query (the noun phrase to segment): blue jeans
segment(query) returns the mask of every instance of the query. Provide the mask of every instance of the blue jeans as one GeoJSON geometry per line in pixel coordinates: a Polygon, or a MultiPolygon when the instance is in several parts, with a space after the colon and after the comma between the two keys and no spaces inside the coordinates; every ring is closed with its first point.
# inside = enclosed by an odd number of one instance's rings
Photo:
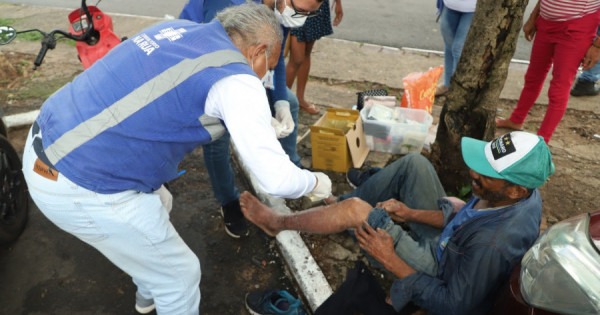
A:
{"type": "MultiPolygon", "coordinates": [[[[597,82],[600,78],[600,61],[599,61],[591,68],[582,72],[577,80],[582,81],[597,82]]],[[[600,34],[600,27],[599,25],[597,32],[597,34],[600,34]]]]}
{"type": "Polygon", "coordinates": [[[474,13],[473,12],[467,13],[453,10],[444,6],[442,9],[440,19],[440,28],[444,43],[444,84],[446,87],[450,87],[450,80],[456,69],[456,67],[460,58],[464,43],[469,30],[474,13]]]}
{"type": "MultiPolygon", "coordinates": [[[[235,185],[235,179],[230,160],[230,151],[229,147],[230,141],[230,135],[227,131],[222,137],[211,143],[203,146],[203,152],[205,164],[209,175],[215,197],[223,206],[232,201],[239,199],[239,191],[235,185]]],[[[299,103],[297,98],[288,87],[288,98],[290,105],[290,110],[294,123],[294,131],[288,136],[279,140],[284,150],[289,157],[291,161],[299,167],[301,166],[300,159],[296,149],[299,103]]],[[[270,109],[274,114],[274,108],[270,109]]]]}
{"type": "MultiPolygon", "coordinates": [[[[377,203],[393,198],[406,204],[408,208],[439,211],[438,200],[446,195],[434,168],[426,158],[418,154],[410,154],[397,160],[380,171],[371,176],[353,192],[339,197],[339,201],[352,197],[358,197],[375,207],[377,203]]],[[[410,231],[404,230],[401,226],[394,223],[385,210],[378,208],[373,208],[369,214],[367,221],[374,228],[384,229],[393,237],[396,254],[415,270],[417,270],[436,277],[437,265],[436,251],[441,230],[430,226],[412,222],[407,223],[410,231]]]]}

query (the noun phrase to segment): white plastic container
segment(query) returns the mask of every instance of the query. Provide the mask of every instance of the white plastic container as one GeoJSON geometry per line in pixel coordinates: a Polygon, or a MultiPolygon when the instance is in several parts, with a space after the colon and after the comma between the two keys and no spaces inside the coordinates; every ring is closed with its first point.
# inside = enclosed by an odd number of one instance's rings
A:
{"type": "Polygon", "coordinates": [[[363,108],[360,112],[365,136],[366,145],[373,151],[384,152],[398,154],[420,153],[421,152],[430,127],[433,121],[433,117],[425,110],[399,107],[394,107],[394,121],[382,121],[371,119],[369,113],[371,109],[367,108],[363,108]]]}

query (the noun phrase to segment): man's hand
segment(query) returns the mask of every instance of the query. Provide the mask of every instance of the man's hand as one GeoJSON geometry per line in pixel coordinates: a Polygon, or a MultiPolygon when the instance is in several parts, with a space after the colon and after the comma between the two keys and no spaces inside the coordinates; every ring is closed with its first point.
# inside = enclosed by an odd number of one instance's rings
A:
{"type": "Polygon", "coordinates": [[[355,228],[355,234],[359,243],[360,248],[364,250],[372,257],[382,264],[385,268],[400,279],[417,272],[400,258],[395,251],[392,237],[384,230],[379,228],[375,231],[367,222],[363,222],[362,227],[355,228]]]}
{"type": "Polygon", "coordinates": [[[363,222],[362,226],[355,229],[355,234],[357,238],[360,248],[366,251],[372,257],[385,266],[389,264],[396,256],[394,249],[393,240],[391,236],[384,230],[379,228],[375,231],[367,222],[363,222]]]}
{"type": "Polygon", "coordinates": [[[596,47],[593,43],[588,49],[581,64],[582,64],[583,70],[587,70],[591,68],[597,63],[600,58],[600,48],[596,47]]]}
{"type": "Polygon", "coordinates": [[[407,207],[404,203],[399,201],[395,199],[390,199],[383,202],[376,203],[376,207],[384,209],[392,219],[397,222],[407,222],[407,218],[411,210],[411,209],[407,207]]]}
{"type": "Polygon", "coordinates": [[[271,118],[271,125],[275,131],[277,139],[281,138],[286,137],[282,135],[283,133],[283,128],[280,122],[274,118],[271,118]]]}
{"type": "Polygon", "coordinates": [[[275,119],[279,122],[281,127],[280,132],[277,133],[277,138],[282,138],[286,137],[292,133],[294,129],[294,122],[290,111],[290,107],[289,102],[284,100],[276,101],[274,105],[275,111],[275,119]]]}
{"type": "Polygon", "coordinates": [[[328,197],[331,196],[332,192],[332,184],[330,178],[325,174],[321,172],[313,172],[316,178],[317,182],[315,188],[311,191],[310,195],[311,193],[315,198],[319,199],[323,199],[328,197]]]}

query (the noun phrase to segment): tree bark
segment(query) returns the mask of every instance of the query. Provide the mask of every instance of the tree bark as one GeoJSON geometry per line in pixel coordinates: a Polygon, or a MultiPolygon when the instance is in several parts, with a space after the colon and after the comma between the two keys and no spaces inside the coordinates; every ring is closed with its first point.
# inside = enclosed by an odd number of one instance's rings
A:
{"type": "Polygon", "coordinates": [[[463,160],[461,150],[461,138],[465,136],[488,141],[493,138],[495,131],[495,119],[497,104],[506,79],[510,62],[515,50],[523,19],[523,13],[529,0],[478,0],[470,29],[456,70],[451,80],[451,85],[441,112],[439,124],[435,142],[432,146],[430,160],[435,167],[446,190],[455,192],[469,183],[468,169],[463,160]]]}

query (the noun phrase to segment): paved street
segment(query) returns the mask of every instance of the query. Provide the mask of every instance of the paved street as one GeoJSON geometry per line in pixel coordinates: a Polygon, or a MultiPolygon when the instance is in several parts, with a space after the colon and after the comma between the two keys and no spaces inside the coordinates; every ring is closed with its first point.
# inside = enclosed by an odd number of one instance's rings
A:
{"type": "MultiPolygon", "coordinates": [[[[334,34],[329,37],[360,42],[401,48],[404,47],[440,51],[443,51],[443,42],[439,30],[439,25],[436,21],[436,14],[435,1],[407,0],[398,1],[394,0],[342,0],[344,14],[342,23],[334,29],[334,34]]],[[[131,0],[127,1],[113,0],[103,0],[97,5],[104,11],[135,15],[142,15],[162,18],[166,15],[177,17],[187,0],[158,1],[154,0],[131,0]]],[[[75,8],[79,6],[80,0],[56,0],[50,1],[44,0],[3,0],[7,3],[28,4],[66,8],[75,8]]],[[[528,60],[531,46],[524,38],[520,35],[514,59],[528,60]]],[[[525,16],[527,16],[537,1],[529,1],[525,16]]],[[[88,1],[88,5],[94,5],[96,1],[88,1]]]]}

